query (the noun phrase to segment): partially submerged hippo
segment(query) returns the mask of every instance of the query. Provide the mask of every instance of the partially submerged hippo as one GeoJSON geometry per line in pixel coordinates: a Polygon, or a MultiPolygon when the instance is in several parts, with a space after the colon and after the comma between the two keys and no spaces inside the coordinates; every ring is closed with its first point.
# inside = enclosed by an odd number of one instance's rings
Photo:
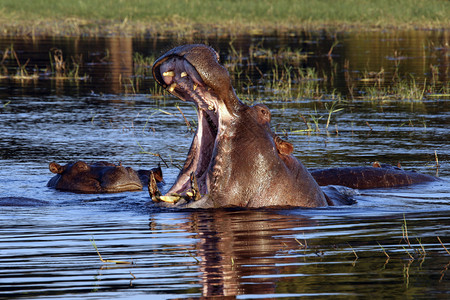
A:
{"type": "Polygon", "coordinates": [[[153,174],[153,177],[158,183],[163,181],[161,169],[160,167],[149,170],[150,171],[142,170],[136,171],[129,167],[124,167],[120,164],[118,165],[106,162],[97,162],[92,164],[88,164],[82,161],[74,162],[62,166],[54,162],[49,164],[50,172],[57,174],[48,181],[47,186],[58,190],[82,193],[114,193],[128,191],[137,191],[142,190],[143,186],[147,184],[150,174],[153,174]]]}
{"type": "Polygon", "coordinates": [[[372,166],[362,167],[349,167],[325,169],[318,169],[310,170],[311,175],[315,178],[319,185],[323,186],[332,185],[340,185],[355,189],[364,189],[379,188],[396,187],[409,185],[436,180],[436,178],[432,176],[411,171],[402,170],[401,168],[375,162],[372,166]]]}
{"type": "MultiPolygon", "coordinates": [[[[153,177],[149,183],[149,192],[154,201],[165,201],[179,206],[207,208],[232,206],[247,207],[288,206],[319,207],[332,204],[308,170],[292,155],[293,145],[279,138],[270,130],[270,112],[266,106],[262,105],[249,106],[242,103],[238,98],[232,86],[228,72],[219,62],[219,55],[211,48],[204,45],[185,45],[170,50],[155,62],[153,68],[153,76],[157,82],[171,93],[184,101],[191,101],[197,106],[198,128],[190,148],[186,161],[175,182],[165,195],[161,195],[153,177]]],[[[359,176],[365,174],[365,170],[360,170],[359,176]]],[[[320,175],[327,175],[323,170],[320,175]]]]}

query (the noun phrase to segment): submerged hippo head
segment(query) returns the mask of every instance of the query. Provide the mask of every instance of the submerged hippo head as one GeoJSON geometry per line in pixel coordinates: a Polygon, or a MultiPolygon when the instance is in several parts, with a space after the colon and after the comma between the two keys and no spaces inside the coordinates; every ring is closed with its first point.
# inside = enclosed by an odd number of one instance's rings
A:
{"type": "MultiPolygon", "coordinates": [[[[97,162],[93,164],[88,164],[82,161],[74,163],[70,163],[63,166],[53,162],[48,165],[51,172],[57,174],[48,182],[47,186],[60,190],[82,193],[112,193],[128,191],[137,191],[142,190],[143,186],[139,175],[147,176],[144,171],[138,171],[144,174],[140,174],[131,168],[106,162],[97,162]]],[[[153,170],[147,172],[155,172],[157,182],[162,180],[161,168],[153,170]]]]}
{"type": "Polygon", "coordinates": [[[231,206],[252,207],[275,206],[303,206],[312,207],[323,206],[327,204],[324,194],[309,173],[299,161],[291,155],[293,149],[292,145],[279,139],[270,129],[270,111],[263,105],[249,106],[242,103],[235,94],[228,72],[219,62],[219,55],[210,47],[203,45],[185,45],[170,50],[156,61],[153,67],[153,75],[156,81],[174,95],[183,100],[193,102],[197,107],[198,127],[185,163],[174,184],[165,196],[156,197],[160,191],[150,190],[153,199],[186,204],[189,200],[198,200],[186,205],[192,207],[218,207],[231,206]]]}

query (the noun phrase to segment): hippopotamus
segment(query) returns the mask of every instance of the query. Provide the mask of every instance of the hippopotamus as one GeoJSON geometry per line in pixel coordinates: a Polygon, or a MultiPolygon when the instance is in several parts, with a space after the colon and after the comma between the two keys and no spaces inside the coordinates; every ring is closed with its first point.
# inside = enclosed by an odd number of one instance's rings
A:
{"type": "MultiPolygon", "coordinates": [[[[270,124],[270,110],[264,105],[260,104],[249,106],[240,101],[233,89],[228,71],[219,62],[219,54],[207,45],[195,44],[180,46],[170,50],[155,61],[152,70],[155,81],[172,94],[184,101],[193,102],[197,108],[198,126],[185,162],[175,182],[165,195],[161,194],[156,185],[155,179],[151,177],[149,184],[149,192],[153,201],[159,202],[163,201],[178,207],[209,208],[234,206],[254,208],[276,206],[317,207],[333,205],[333,201],[323,192],[318,183],[305,167],[292,153],[294,148],[291,143],[284,141],[271,131],[270,124]]],[[[352,177],[357,173],[347,171],[352,177]]],[[[366,171],[361,169],[358,177],[366,171]]],[[[319,174],[326,176],[326,171],[319,174]]]]}
{"type": "Polygon", "coordinates": [[[18,207],[27,206],[31,206],[35,207],[40,206],[45,206],[50,205],[50,201],[41,200],[32,198],[16,196],[11,196],[7,197],[0,197],[0,207],[3,206],[14,206],[18,207]]]}
{"type": "Polygon", "coordinates": [[[63,191],[67,191],[81,193],[114,193],[128,191],[137,191],[142,190],[143,186],[147,184],[150,173],[158,184],[163,182],[162,172],[160,167],[149,170],[142,170],[136,171],[129,167],[124,167],[119,163],[118,165],[104,161],[88,164],[82,161],[78,161],[74,163],[69,163],[63,166],[52,161],[49,165],[50,172],[57,174],[48,181],[47,186],[63,191]]]}
{"type": "Polygon", "coordinates": [[[413,171],[408,171],[398,167],[386,164],[381,164],[376,162],[371,165],[373,166],[353,167],[349,167],[322,169],[313,169],[309,170],[311,174],[320,186],[335,185],[339,185],[355,189],[363,189],[384,188],[397,187],[438,180],[437,178],[429,175],[420,173],[413,171]]]}

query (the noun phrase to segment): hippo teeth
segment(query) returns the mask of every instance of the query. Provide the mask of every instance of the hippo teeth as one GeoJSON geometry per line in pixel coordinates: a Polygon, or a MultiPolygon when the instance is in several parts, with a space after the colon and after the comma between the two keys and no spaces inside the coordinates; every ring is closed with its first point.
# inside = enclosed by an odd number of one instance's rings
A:
{"type": "Polygon", "coordinates": [[[165,73],[164,71],[162,75],[165,77],[174,77],[175,75],[174,71],[166,71],[165,73]]]}
{"type": "Polygon", "coordinates": [[[176,83],[172,83],[169,87],[169,89],[168,87],[169,92],[173,92],[177,86],[177,84],[176,83]]]}

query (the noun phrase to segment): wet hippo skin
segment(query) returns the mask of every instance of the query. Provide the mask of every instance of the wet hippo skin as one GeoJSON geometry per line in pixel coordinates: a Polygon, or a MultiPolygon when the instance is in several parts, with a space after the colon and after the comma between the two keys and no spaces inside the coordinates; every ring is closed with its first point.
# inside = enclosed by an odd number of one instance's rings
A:
{"type": "MultiPolygon", "coordinates": [[[[154,62],[153,75],[158,84],[182,100],[192,102],[197,106],[198,127],[184,165],[175,182],[165,195],[161,194],[154,184],[150,181],[149,190],[152,199],[157,202],[164,201],[176,206],[205,208],[234,206],[243,207],[290,206],[319,207],[333,203],[325,195],[314,178],[301,162],[292,155],[293,147],[291,143],[284,141],[271,131],[270,124],[270,112],[267,107],[261,104],[249,106],[239,100],[232,86],[228,72],[219,62],[219,55],[210,47],[199,44],[179,46],[169,51],[154,62]]],[[[346,171],[349,176],[363,176],[369,171],[365,169],[358,172],[346,171]]],[[[326,170],[317,171],[317,176],[327,177],[326,170]]]]}
{"type": "Polygon", "coordinates": [[[412,171],[407,171],[400,168],[388,165],[384,165],[379,167],[370,166],[364,167],[349,167],[325,169],[318,169],[310,170],[310,172],[320,186],[333,185],[340,185],[355,189],[361,189],[382,188],[404,186],[437,180],[437,178],[432,176],[412,171]]]}
{"type": "Polygon", "coordinates": [[[26,206],[30,206],[34,207],[41,206],[45,206],[50,205],[50,202],[48,201],[31,198],[25,197],[21,197],[12,196],[8,197],[0,197],[0,206],[19,206],[17,207],[26,206]]]}
{"type": "Polygon", "coordinates": [[[161,168],[156,168],[146,171],[144,170],[136,171],[129,167],[124,167],[120,164],[118,165],[106,162],[99,162],[88,164],[82,161],[74,162],[62,166],[54,162],[49,164],[50,172],[57,174],[48,181],[47,186],[63,191],[67,191],[81,193],[114,193],[128,191],[137,191],[142,190],[143,186],[147,184],[150,173],[154,174],[155,179],[158,183],[163,181],[161,168]]]}

